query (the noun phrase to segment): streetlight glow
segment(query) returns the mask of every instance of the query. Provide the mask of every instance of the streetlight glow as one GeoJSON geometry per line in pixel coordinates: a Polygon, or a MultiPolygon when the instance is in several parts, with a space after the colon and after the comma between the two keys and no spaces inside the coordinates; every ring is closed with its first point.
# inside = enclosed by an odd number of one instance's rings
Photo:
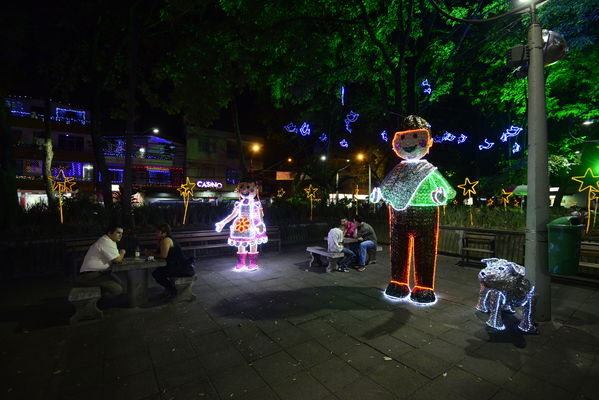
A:
{"type": "Polygon", "coordinates": [[[591,125],[596,121],[592,120],[585,120],[582,124],[586,126],[591,125]]]}
{"type": "Polygon", "coordinates": [[[287,162],[291,163],[293,160],[290,156],[288,159],[287,157],[287,162]]]}
{"type": "Polygon", "coordinates": [[[157,128],[153,128],[152,131],[154,134],[157,134],[161,131],[157,128]]]}
{"type": "Polygon", "coordinates": [[[321,161],[324,161],[328,158],[324,155],[322,155],[320,158],[321,161]]]}
{"type": "Polygon", "coordinates": [[[364,155],[362,153],[358,153],[357,155],[357,159],[361,161],[364,159],[364,155]]]}
{"type": "Polygon", "coordinates": [[[251,148],[253,152],[258,152],[260,150],[260,146],[258,144],[254,144],[251,148]]]}

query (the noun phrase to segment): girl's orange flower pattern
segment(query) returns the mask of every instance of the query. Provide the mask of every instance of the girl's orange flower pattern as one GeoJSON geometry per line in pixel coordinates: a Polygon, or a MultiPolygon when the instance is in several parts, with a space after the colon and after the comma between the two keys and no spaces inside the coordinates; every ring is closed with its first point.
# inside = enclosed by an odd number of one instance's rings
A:
{"type": "Polygon", "coordinates": [[[249,229],[250,225],[250,222],[248,218],[242,217],[244,218],[239,218],[236,223],[235,226],[236,231],[241,232],[243,232],[249,229]]]}

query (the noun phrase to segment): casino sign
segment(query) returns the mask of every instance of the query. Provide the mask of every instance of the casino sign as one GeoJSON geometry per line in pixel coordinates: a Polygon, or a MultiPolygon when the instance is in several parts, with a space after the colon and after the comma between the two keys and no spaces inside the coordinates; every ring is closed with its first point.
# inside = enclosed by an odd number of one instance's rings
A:
{"type": "Polygon", "coordinates": [[[223,186],[223,184],[219,182],[215,181],[211,181],[197,180],[196,184],[198,188],[208,188],[221,189],[223,186]]]}

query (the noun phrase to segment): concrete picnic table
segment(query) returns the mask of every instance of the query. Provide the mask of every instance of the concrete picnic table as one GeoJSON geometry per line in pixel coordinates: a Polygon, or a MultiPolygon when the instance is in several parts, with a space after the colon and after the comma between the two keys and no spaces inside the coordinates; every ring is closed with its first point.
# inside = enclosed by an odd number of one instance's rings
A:
{"type": "Polygon", "coordinates": [[[136,257],[131,257],[129,258],[125,258],[122,263],[112,265],[112,270],[115,272],[125,272],[127,277],[127,285],[128,303],[129,307],[139,307],[147,302],[147,295],[149,279],[149,270],[155,268],[166,266],[166,260],[162,259],[157,259],[150,261],[146,261],[146,258],[136,257]]]}

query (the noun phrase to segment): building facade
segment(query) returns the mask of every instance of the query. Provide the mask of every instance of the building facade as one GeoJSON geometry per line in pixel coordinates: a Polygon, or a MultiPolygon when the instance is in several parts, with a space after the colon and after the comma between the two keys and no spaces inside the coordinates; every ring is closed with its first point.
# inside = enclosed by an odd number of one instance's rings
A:
{"type": "MultiPolygon", "coordinates": [[[[237,198],[235,190],[237,183],[243,178],[240,166],[240,152],[235,133],[211,129],[196,129],[188,126],[186,138],[186,166],[187,176],[197,185],[194,197],[196,201],[214,201],[237,198]]],[[[263,139],[247,135],[241,135],[242,149],[250,172],[263,169],[261,152],[263,147],[263,139]]]]}
{"type": "MultiPolygon", "coordinates": [[[[5,98],[5,104],[10,112],[10,129],[15,145],[14,153],[17,169],[17,188],[20,205],[25,208],[40,202],[47,202],[42,168],[44,155],[43,146],[45,139],[44,123],[45,117],[45,106],[44,101],[27,98],[5,98]]],[[[52,174],[56,176],[61,168],[66,176],[73,177],[76,184],[74,189],[80,193],[96,194],[96,181],[103,179],[96,169],[90,127],[90,112],[84,109],[50,102],[51,136],[53,151],[52,174]]],[[[153,195],[165,192],[165,196],[176,197],[176,188],[184,182],[185,152],[185,145],[157,135],[140,135],[134,137],[133,169],[132,184],[138,199],[147,194],[153,195]]],[[[104,135],[104,151],[114,193],[118,193],[123,180],[125,153],[124,137],[116,135],[104,135]]]]}

